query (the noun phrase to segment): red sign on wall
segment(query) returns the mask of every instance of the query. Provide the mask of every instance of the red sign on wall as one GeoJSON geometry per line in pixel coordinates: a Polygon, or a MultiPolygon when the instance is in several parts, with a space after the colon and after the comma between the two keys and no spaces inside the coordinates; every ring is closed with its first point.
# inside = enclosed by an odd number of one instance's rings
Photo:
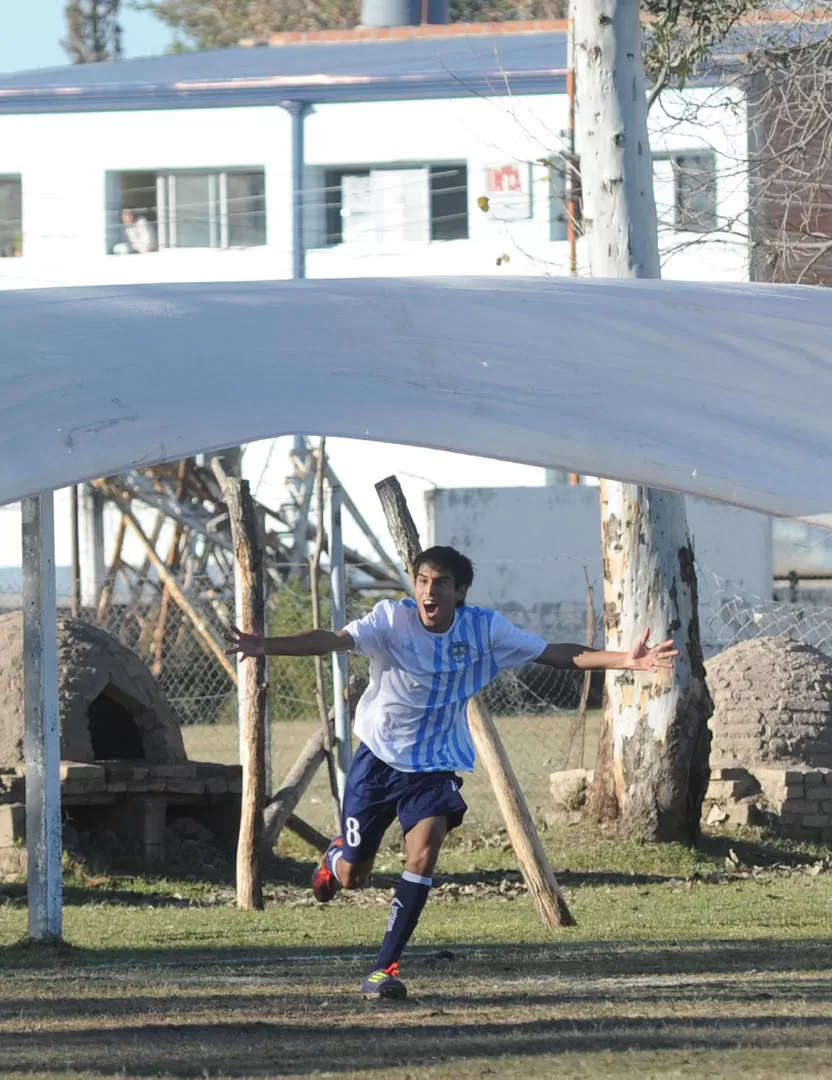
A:
{"type": "Polygon", "coordinates": [[[504,165],[487,169],[487,189],[489,193],[512,192],[521,192],[523,188],[520,165],[504,165]]]}
{"type": "Polygon", "coordinates": [[[532,215],[531,182],[531,165],[525,161],[492,165],[484,167],[484,178],[486,194],[489,201],[489,217],[493,220],[528,220],[532,215]]]}

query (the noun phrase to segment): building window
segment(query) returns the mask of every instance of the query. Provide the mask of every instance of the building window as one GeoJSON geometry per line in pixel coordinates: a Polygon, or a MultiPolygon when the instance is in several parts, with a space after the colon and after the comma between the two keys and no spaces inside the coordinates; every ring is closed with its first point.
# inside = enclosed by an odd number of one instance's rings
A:
{"type": "Polygon", "coordinates": [[[714,153],[707,152],[674,155],[673,162],[675,185],[675,228],[680,231],[705,232],[715,229],[717,222],[716,166],[714,153]]]}
{"type": "Polygon", "coordinates": [[[709,151],[693,151],[680,153],[654,155],[654,186],[660,226],[680,231],[705,233],[716,229],[718,220],[716,162],[714,153],[709,151]]]}
{"type": "Polygon", "coordinates": [[[570,215],[576,238],[583,234],[582,211],[582,199],[580,155],[554,154],[547,159],[549,192],[549,238],[553,241],[563,241],[569,238],[570,215]]]}
{"type": "Polygon", "coordinates": [[[259,246],[266,244],[265,176],[264,169],[244,170],[137,172],[112,174],[108,199],[108,250],[118,254],[141,253],[164,248],[229,248],[259,246]]]}
{"type": "Polygon", "coordinates": [[[467,166],[463,164],[428,164],[403,168],[388,166],[376,166],[328,168],[324,171],[325,211],[325,245],[367,242],[384,243],[442,241],[468,238],[468,195],[467,166]]]}
{"type": "Polygon", "coordinates": [[[0,176],[0,257],[11,257],[23,255],[22,215],[22,185],[20,176],[0,176]]]}

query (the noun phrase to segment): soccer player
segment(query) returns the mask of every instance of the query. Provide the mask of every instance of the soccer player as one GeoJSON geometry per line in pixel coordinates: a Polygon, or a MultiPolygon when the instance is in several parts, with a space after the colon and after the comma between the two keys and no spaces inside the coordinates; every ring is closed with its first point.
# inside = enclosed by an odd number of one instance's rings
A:
{"type": "Polygon", "coordinates": [[[357,706],[354,728],[359,744],[348,774],[342,812],[342,833],[333,840],[312,880],[312,889],[319,902],[329,902],[341,888],[356,889],[366,883],[385,832],[397,816],[405,839],[405,868],[393,899],[387,927],[373,970],[363,982],[362,995],[369,999],[402,999],[407,995],[397,964],[426,903],[438,854],[447,833],[461,823],[466,811],[459,773],[473,771],[475,756],[467,721],[467,702],[503,670],[534,662],[558,669],[613,669],[654,671],[671,666],[678,653],[670,640],[651,648],[648,630],[628,652],[603,651],[576,644],[552,644],[517,627],[499,613],[465,604],[473,579],[472,561],[451,547],[436,546],[422,552],[414,564],[414,598],[381,601],[368,614],[335,633],[323,629],[270,638],[232,628],[225,636],[243,658],[261,655],[312,656],[348,651],[370,658],[369,684],[357,706]]]}

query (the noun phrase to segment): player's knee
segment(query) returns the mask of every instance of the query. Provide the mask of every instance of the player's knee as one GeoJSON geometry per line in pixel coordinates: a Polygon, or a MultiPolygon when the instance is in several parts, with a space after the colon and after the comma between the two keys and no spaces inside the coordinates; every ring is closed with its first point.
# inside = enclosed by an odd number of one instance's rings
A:
{"type": "Polygon", "coordinates": [[[438,853],[429,841],[408,844],[406,860],[406,870],[421,876],[430,876],[435,865],[438,853]]]}
{"type": "Polygon", "coordinates": [[[339,869],[339,879],[343,888],[349,890],[359,889],[365,884],[368,877],[370,868],[367,864],[361,863],[348,863],[342,860],[339,869]]]}

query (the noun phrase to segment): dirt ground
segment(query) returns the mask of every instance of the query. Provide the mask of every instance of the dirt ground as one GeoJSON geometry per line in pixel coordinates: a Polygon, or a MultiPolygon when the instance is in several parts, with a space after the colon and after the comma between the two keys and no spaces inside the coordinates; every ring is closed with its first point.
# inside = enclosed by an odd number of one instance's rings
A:
{"type": "Polygon", "coordinates": [[[149,962],[125,956],[106,963],[76,963],[71,950],[58,960],[3,974],[0,989],[0,1070],[5,1074],[176,1076],[292,1076],[370,1074],[389,1076],[663,1076],[824,1077],[832,1074],[832,943],[818,939],[779,943],[728,942],[569,944],[543,947],[421,950],[408,962],[410,997],[406,1003],[378,1006],[362,1002],[355,993],[367,961],[342,955],[280,955],[272,951],[155,954],[149,962]]]}

